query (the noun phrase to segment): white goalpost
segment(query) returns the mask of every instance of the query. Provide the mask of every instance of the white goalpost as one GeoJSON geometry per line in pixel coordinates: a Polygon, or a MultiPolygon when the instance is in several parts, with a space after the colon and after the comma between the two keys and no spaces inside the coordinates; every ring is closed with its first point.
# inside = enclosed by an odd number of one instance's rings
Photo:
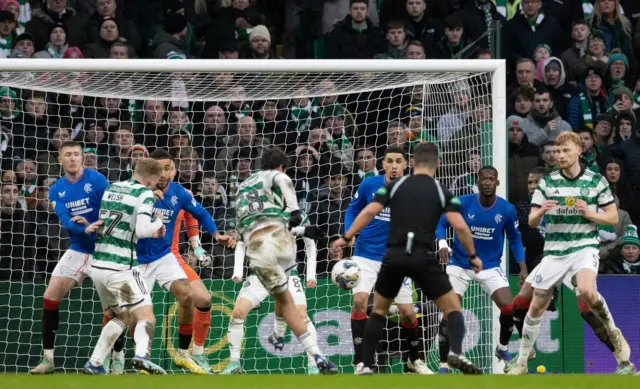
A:
{"type": "MultiPolygon", "coordinates": [[[[437,178],[456,195],[477,192],[474,173],[483,165],[492,164],[502,177],[497,195],[507,198],[506,66],[504,60],[214,60],[0,59],[0,157],[3,185],[17,185],[18,197],[2,196],[3,217],[14,218],[11,238],[2,238],[0,253],[0,372],[25,372],[36,364],[42,352],[40,326],[42,296],[53,268],[69,243],[46,199],[49,185],[61,176],[56,147],[69,138],[84,145],[85,167],[102,172],[111,181],[125,179],[137,157],[156,148],[167,148],[177,160],[178,178],[211,213],[221,230],[233,231],[235,186],[258,167],[263,147],[278,146],[291,156],[291,173],[301,206],[313,222],[327,229],[328,239],[318,242],[318,287],[306,290],[308,314],[316,326],[320,348],[346,373],[353,372],[350,321],[351,295],[334,287],[330,279],[331,263],[352,254],[328,249],[329,240],[344,231],[344,212],[363,178],[381,173],[380,157],[388,145],[401,145],[410,158],[416,143],[434,141],[441,153],[441,168],[437,178]]],[[[102,315],[98,298],[89,279],[66,297],[60,305],[60,322],[56,337],[56,369],[61,372],[80,372],[100,334],[102,315]]],[[[214,258],[212,267],[196,269],[212,294],[212,320],[204,350],[214,371],[222,370],[230,360],[226,333],[235,299],[242,285],[232,282],[233,252],[215,245],[203,234],[202,241],[214,258]]],[[[263,374],[302,373],[306,364],[304,350],[288,331],[283,351],[275,351],[267,341],[273,327],[273,301],[269,298],[245,318],[245,339],[242,357],[245,372],[263,374]]],[[[504,366],[493,356],[499,339],[499,310],[475,283],[463,298],[467,328],[463,351],[486,373],[501,373],[504,366]]],[[[178,339],[177,306],[173,298],[156,286],[152,295],[157,322],[152,359],[171,372],[183,372],[173,364],[178,339]]],[[[438,370],[437,312],[427,309],[424,313],[423,351],[430,369],[438,370]]],[[[381,352],[390,357],[385,363],[388,372],[402,372],[402,346],[391,316],[381,352]]],[[[305,276],[305,249],[300,243],[298,255],[300,278],[305,276]]],[[[133,342],[127,338],[125,349],[127,359],[131,358],[133,342]]],[[[187,239],[182,237],[180,249],[189,258],[187,239]]],[[[416,307],[427,305],[416,292],[416,307]]],[[[507,274],[506,253],[501,266],[507,274]]]]}

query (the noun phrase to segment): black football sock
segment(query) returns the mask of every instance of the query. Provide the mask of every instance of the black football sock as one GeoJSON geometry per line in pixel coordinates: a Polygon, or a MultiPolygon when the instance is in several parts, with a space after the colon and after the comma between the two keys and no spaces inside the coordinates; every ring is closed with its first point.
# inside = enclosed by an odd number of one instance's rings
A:
{"type": "Polygon", "coordinates": [[[510,303],[508,306],[501,307],[501,313],[499,317],[500,327],[500,332],[499,341],[500,345],[507,347],[512,334],[514,326],[513,307],[510,303]]]}
{"type": "Polygon", "coordinates": [[[448,320],[442,320],[439,325],[439,333],[438,337],[439,347],[440,363],[447,363],[447,359],[450,348],[449,341],[449,337],[448,320]]]}
{"type": "Polygon", "coordinates": [[[119,337],[114,344],[113,349],[113,351],[117,352],[121,352],[123,350],[125,343],[125,332],[127,331],[123,331],[121,335],[119,337]]]}
{"type": "Polygon", "coordinates": [[[46,299],[44,299],[44,307],[42,315],[42,324],[43,350],[54,350],[55,338],[59,322],[59,302],[46,299]]]}
{"type": "Polygon", "coordinates": [[[379,315],[375,313],[371,313],[366,323],[366,326],[364,334],[362,356],[362,361],[365,367],[371,368],[374,361],[376,349],[383,333],[383,330],[386,324],[386,317],[379,315]]]}
{"type": "Polygon", "coordinates": [[[361,362],[362,362],[363,344],[363,339],[365,334],[365,330],[367,321],[367,316],[366,312],[351,312],[351,329],[353,342],[354,352],[354,366],[361,362]]]}
{"type": "Polygon", "coordinates": [[[413,323],[408,323],[402,322],[400,334],[402,338],[406,340],[407,347],[409,355],[409,360],[413,362],[419,359],[419,333],[420,327],[418,324],[418,320],[414,319],[413,323]]]}
{"type": "Polygon", "coordinates": [[[450,349],[453,353],[458,355],[462,354],[462,344],[464,336],[465,330],[465,325],[463,316],[461,311],[455,311],[448,314],[448,330],[450,342],[450,349]]]}

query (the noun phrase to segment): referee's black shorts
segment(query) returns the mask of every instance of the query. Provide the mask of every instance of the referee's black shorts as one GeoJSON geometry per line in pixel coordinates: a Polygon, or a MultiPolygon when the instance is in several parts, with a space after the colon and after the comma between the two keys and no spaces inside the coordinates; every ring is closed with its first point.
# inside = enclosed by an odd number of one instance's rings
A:
{"type": "Polygon", "coordinates": [[[416,250],[410,255],[405,253],[404,247],[389,247],[382,262],[375,286],[375,291],[386,298],[391,299],[396,297],[403,283],[405,277],[410,277],[415,283],[425,294],[429,300],[435,300],[453,289],[447,275],[437,260],[434,252],[430,250],[416,250]]]}

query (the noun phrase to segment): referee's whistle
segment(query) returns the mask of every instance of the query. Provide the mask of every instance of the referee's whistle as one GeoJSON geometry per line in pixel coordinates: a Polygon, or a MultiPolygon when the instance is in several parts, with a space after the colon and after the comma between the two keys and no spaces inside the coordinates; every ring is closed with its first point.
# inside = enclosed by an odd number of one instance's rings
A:
{"type": "Polygon", "coordinates": [[[407,235],[407,240],[405,252],[406,254],[411,255],[412,251],[413,241],[414,237],[414,233],[412,232],[408,232],[407,235]]]}

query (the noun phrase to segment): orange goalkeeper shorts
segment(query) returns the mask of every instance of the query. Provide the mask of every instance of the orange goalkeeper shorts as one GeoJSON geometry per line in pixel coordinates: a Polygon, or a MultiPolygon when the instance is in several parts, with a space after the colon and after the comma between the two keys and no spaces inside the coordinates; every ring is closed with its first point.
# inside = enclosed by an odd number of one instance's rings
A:
{"type": "Polygon", "coordinates": [[[189,282],[195,281],[200,279],[199,275],[190,267],[179,253],[174,252],[173,254],[175,255],[181,267],[186,274],[189,282]]]}

